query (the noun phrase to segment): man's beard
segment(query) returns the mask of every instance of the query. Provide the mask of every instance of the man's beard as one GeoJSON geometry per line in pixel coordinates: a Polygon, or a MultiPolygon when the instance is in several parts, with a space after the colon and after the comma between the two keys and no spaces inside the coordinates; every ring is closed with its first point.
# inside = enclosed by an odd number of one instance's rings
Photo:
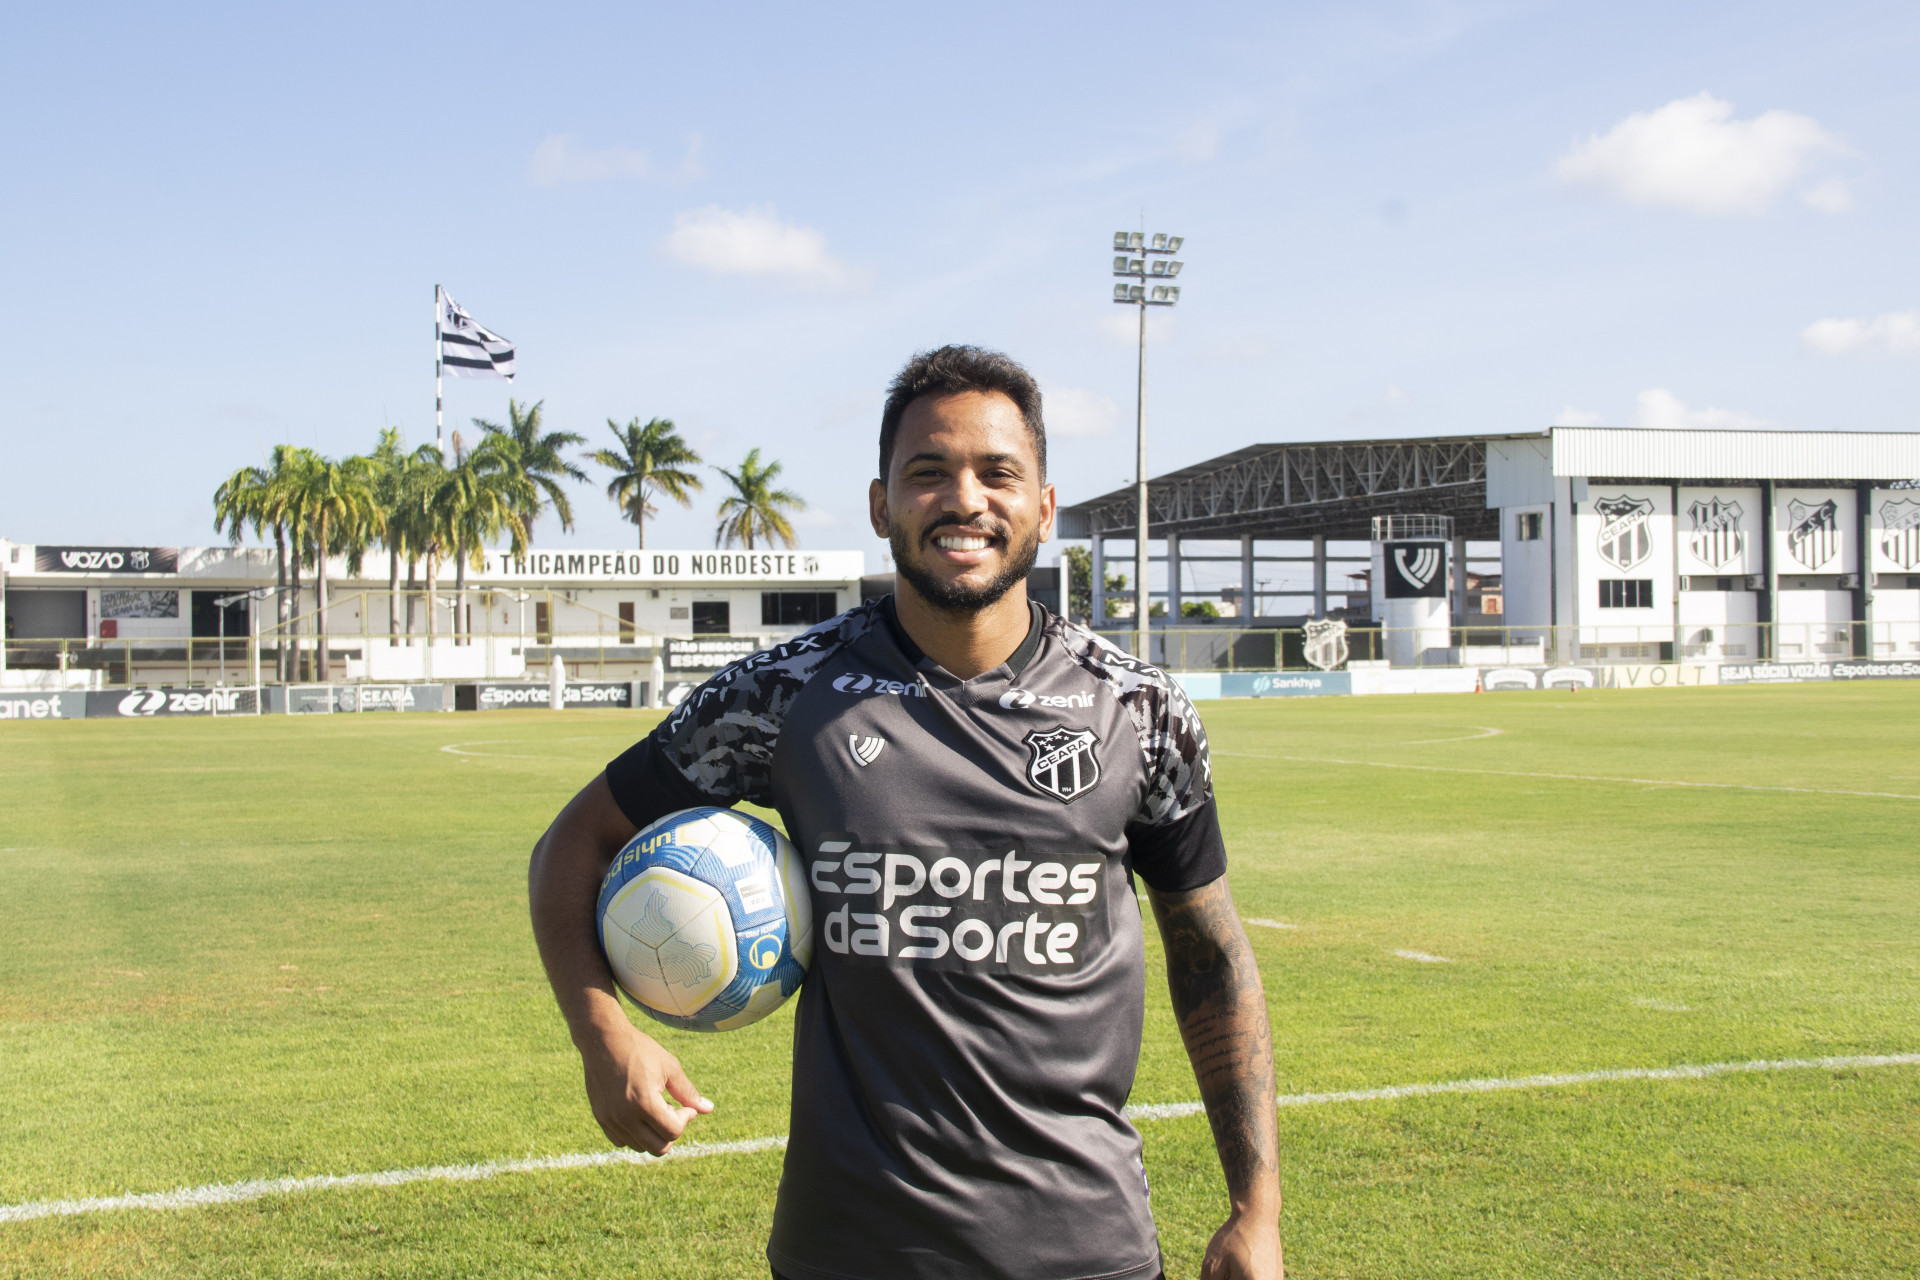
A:
{"type": "MultiPolygon", "coordinates": [[[[1036,562],[1040,540],[1037,526],[1025,541],[1016,545],[1009,542],[1005,566],[1001,573],[983,586],[974,587],[941,580],[919,559],[919,548],[910,542],[902,530],[895,525],[889,538],[897,571],[929,604],[944,611],[968,613],[981,611],[999,601],[1013,586],[1026,578],[1036,562]]],[[[979,532],[957,524],[936,526],[936,534],[940,529],[979,532]]]]}

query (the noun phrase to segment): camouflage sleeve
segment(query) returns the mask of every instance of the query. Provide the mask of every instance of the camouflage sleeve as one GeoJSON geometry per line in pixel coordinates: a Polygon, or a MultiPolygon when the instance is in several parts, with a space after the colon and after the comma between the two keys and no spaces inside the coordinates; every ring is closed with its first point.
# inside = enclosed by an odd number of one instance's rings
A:
{"type": "Polygon", "coordinates": [[[1227,858],[1212,789],[1207,741],[1198,713],[1180,685],[1169,675],[1132,657],[1092,633],[1074,627],[1078,634],[1063,636],[1080,660],[1112,689],[1135,729],[1148,780],[1140,806],[1126,828],[1130,866],[1150,887],[1161,892],[1184,892],[1210,883],[1227,872],[1227,858]]]}
{"type": "Polygon", "coordinates": [[[728,805],[741,801],[770,805],[772,792],[771,764],[778,739],[794,700],[822,662],[870,626],[870,609],[863,606],[768,650],[760,651],[727,666],[693,691],[651,734],[652,753],[709,803],[728,805]]]}
{"type": "Polygon", "coordinates": [[[1110,687],[1134,726],[1146,768],[1149,785],[1134,823],[1161,827],[1184,819],[1213,798],[1207,742],[1199,716],[1181,686],[1166,673],[1124,652],[1090,630],[1062,623],[1062,640],[1078,660],[1110,687]]]}

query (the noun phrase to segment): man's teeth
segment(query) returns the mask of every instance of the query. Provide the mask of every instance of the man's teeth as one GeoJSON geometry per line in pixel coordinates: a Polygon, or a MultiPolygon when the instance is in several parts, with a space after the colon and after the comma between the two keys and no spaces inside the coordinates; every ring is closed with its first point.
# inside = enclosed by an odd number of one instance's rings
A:
{"type": "Polygon", "coordinates": [[[954,551],[974,551],[985,550],[990,544],[990,539],[978,536],[942,535],[935,538],[936,545],[943,549],[954,551]]]}

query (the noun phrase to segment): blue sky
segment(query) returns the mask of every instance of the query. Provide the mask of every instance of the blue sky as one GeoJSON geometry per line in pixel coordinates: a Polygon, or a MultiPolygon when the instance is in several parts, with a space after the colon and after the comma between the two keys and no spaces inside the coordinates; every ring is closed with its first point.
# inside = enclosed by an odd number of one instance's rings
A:
{"type": "MultiPolygon", "coordinates": [[[[1149,338],[1152,474],[1257,441],[1529,430],[1554,422],[1913,430],[1920,380],[1920,270],[1911,211],[1920,203],[1920,8],[1891,4],[1383,4],[1251,6],[683,7],[48,7],[12,15],[0,56],[0,344],[6,385],[0,535],[27,542],[210,542],[209,495],[222,477],[284,439],[339,454],[367,449],[384,423],[432,438],[431,291],[436,281],[520,349],[518,382],[448,382],[448,427],[503,414],[510,393],[599,442],[609,418],[668,416],[717,464],[761,445],[813,505],[799,526],[805,546],[879,550],[862,514],[882,387],[911,351],[953,340],[997,345],[1030,364],[1047,390],[1056,483],[1071,502],[1131,477],[1134,355],[1128,311],[1108,303],[1111,232],[1141,227],[1187,235],[1184,302],[1149,338]]],[[[543,543],[625,546],[632,534],[597,490],[581,490],[577,533],[540,528],[543,543]]],[[[691,513],[669,508],[648,539],[656,545],[711,545],[716,479],[691,513]]]]}

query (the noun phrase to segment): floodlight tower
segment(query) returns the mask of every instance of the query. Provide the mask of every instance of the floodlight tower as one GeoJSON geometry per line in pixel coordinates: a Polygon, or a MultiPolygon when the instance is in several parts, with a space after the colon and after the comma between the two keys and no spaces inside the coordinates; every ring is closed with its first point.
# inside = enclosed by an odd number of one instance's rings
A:
{"type": "MultiPolygon", "coordinates": [[[[1148,523],[1147,453],[1144,408],[1144,359],[1147,307],[1177,305],[1180,287],[1167,282],[1179,275],[1185,263],[1171,258],[1179,252],[1185,237],[1154,233],[1149,242],[1144,232],[1114,232],[1113,275],[1140,280],[1140,284],[1115,283],[1112,301],[1139,308],[1136,404],[1136,504],[1137,514],[1135,575],[1137,655],[1142,662],[1150,662],[1150,594],[1148,588],[1148,523]]],[[[1176,571],[1170,558],[1169,572],[1176,571]]]]}

